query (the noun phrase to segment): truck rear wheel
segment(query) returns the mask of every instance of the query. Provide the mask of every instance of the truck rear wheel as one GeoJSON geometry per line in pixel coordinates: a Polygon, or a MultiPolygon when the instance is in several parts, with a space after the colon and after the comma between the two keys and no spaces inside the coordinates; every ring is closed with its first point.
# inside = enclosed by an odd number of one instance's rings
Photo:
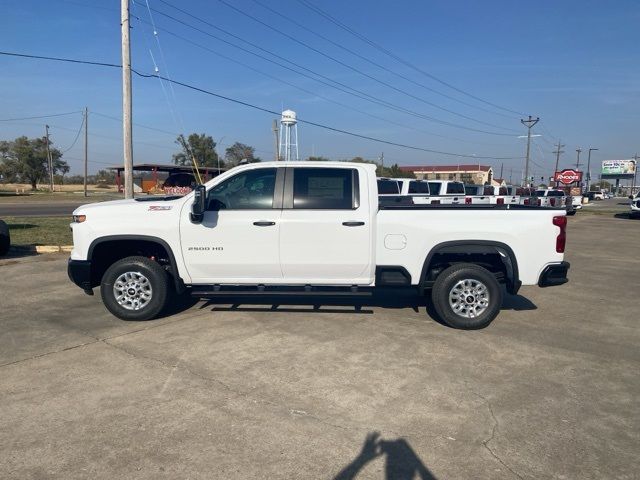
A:
{"type": "Polygon", "coordinates": [[[451,327],[465,330],[480,329],[489,325],[498,314],[502,305],[502,291],[498,282],[493,274],[484,268],[474,264],[464,263],[451,266],[439,274],[433,286],[432,297],[434,308],[441,320],[451,327]]]}
{"type": "Polygon", "coordinates": [[[160,313],[167,302],[168,286],[168,275],[159,264],[145,257],[139,256],[133,256],[119,260],[110,266],[103,276],[101,284],[101,294],[104,305],[115,316],[123,320],[147,320],[152,319],[160,313]]]}

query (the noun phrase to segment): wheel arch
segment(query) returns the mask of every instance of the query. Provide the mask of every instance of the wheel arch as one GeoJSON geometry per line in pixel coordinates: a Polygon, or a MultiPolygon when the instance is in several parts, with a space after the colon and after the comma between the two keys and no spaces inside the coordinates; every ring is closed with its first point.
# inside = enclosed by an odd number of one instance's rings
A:
{"type": "Polygon", "coordinates": [[[158,259],[158,263],[164,266],[168,266],[169,273],[173,280],[177,292],[181,292],[185,290],[185,285],[179,273],[175,256],[171,247],[166,241],[158,237],[143,235],[111,235],[98,238],[92,241],[88,249],[87,258],[91,263],[91,279],[93,286],[98,285],[103,274],[111,263],[127,256],[138,254],[142,251],[148,253],[152,251],[166,254],[166,259],[158,259]],[[119,247],[118,253],[111,253],[101,262],[99,257],[107,247],[119,247]]]}
{"type": "Polygon", "coordinates": [[[433,268],[438,255],[451,258],[463,255],[480,255],[484,254],[495,255],[499,257],[501,264],[504,269],[506,286],[509,293],[514,294],[518,291],[521,285],[519,278],[519,273],[517,259],[511,247],[502,242],[482,240],[460,240],[456,241],[448,241],[437,244],[428,252],[424,261],[420,276],[419,287],[422,292],[432,286],[434,282],[428,277],[433,268]]]}

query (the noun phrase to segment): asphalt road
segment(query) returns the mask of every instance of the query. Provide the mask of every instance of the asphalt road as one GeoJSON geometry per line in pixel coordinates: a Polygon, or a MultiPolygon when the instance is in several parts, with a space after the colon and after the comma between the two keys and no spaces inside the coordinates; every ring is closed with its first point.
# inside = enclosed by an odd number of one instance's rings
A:
{"type": "Polygon", "coordinates": [[[88,297],[66,279],[65,258],[59,255],[0,260],[0,478],[133,479],[219,478],[524,479],[637,479],[640,447],[640,333],[638,327],[638,287],[640,222],[609,215],[579,215],[570,219],[567,258],[572,264],[569,284],[554,288],[522,287],[521,296],[507,298],[501,315],[484,331],[455,331],[432,320],[421,306],[400,308],[404,301],[398,297],[395,308],[365,307],[360,314],[346,307],[279,307],[198,303],[171,316],[148,322],[122,322],[107,314],[98,296],[88,297]]]}
{"type": "Polygon", "coordinates": [[[65,202],[57,201],[44,203],[36,202],[13,203],[5,202],[0,203],[0,218],[12,216],[24,217],[69,216],[79,206],[88,203],[86,200],[85,201],[65,202]]]}

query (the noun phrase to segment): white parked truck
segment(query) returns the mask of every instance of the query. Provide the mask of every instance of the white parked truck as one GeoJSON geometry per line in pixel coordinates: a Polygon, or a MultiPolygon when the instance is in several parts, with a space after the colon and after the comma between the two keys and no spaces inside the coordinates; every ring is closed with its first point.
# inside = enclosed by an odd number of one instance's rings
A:
{"type": "Polygon", "coordinates": [[[629,214],[630,218],[640,218],[640,191],[638,191],[635,196],[631,195],[629,196],[630,202],[630,210],[629,214]]]}
{"type": "Polygon", "coordinates": [[[99,286],[105,307],[120,319],[141,320],[154,318],[163,310],[174,291],[202,298],[238,296],[247,297],[280,296],[285,304],[290,297],[313,297],[313,303],[329,302],[337,297],[361,306],[374,291],[383,287],[411,289],[421,295],[430,294],[437,314],[446,323],[457,328],[472,329],[486,327],[500,311],[504,285],[508,293],[516,293],[521,285],[551,286],[566,283],[569,264],[564,261],[566,218],[564,211],[516,206],[420,205],[379,206],[375,166],[356,163],[328,162],[273,162],[242,165],[227,171],[183,197],[147,197],[85,205],[74,210],[72,227],[74,244],[68,266],[69,278],[88,293],[99,286]]]}

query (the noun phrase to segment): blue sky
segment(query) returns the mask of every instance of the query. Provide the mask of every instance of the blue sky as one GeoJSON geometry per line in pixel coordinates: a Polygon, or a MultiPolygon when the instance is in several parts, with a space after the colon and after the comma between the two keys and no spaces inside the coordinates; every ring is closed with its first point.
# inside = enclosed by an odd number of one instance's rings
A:
{"type": "MultiPolygon", "coordinates": [[[[145,0],[137,0],[132,9],[132,41],[133,67],[152,74],[155,60],[162,75],[275,111],[290,107],[300,118],[369,136],[430,149],[476,156],[523,157],[525,142],[517,136],[526,133],[518,115],[483,103],[448,87],[391,58],[305,7],[299,0],[228,0],[224,1],[349,66],[339,64],[246,17],[218,0],[149,0],[150,7],[219,37],[214,38],[152,11],[161,48],[155,38],[145,0]],[[271,55],[247,45],[244,40],[387,104],[383,105],[354,96],[288,70],[224,43],[220,39],[231,41],[263,56],[271,55]],[[205,21],[238,36],[237,40],[170,7],[174,4],[205,21]],[[312,30],[357,53],[362,59],[312,34],[312,30]],[[297,21],[303,28],[264,8],[259,2],[297,21]],[[456,126],[426,120],[424,115],[456,126]]],[[[541,117],[533,150],[533,172],[549,176],[555,161],[552,144],[560,137],[566,146],[560,166],[575,165],[575,148],[599,147],[592,159],[629,158],[639,149],[640,73],[638,30],[640,5],[636,0],[598,1],[437,1],[417,0],[392,2],[309,0],[355,31],[377,43],[418,68],[469,94],[513,111],[541,117]]],[[[0,119],[72,112],[89,106],[91,171],[122,162],[120,122],[103,116],[121,117],[121,75],[118,69],[29,60],[0,56],[0,119]]],[[[134,127],[134,161],[168,163],[176,147],[173,133],[200,131],[212,135],[224,148],[237,140],[254,146],[262,158],[271,159],[273,153],[272,116],[180,87],[134,76],[134,122],[170,133],[134,127]]],[[[0,39],[4,51],[120,63],[119,1],[88,0],[4,0],[0,39]]],[[[402,164],[473,164],[473,160],[388,146],[299,124],[301,157],[313,154],[336,158],[359,156],[374,159],[384,152],[386,161],[402,164]]],[[[57,148],[69,149],[81,123],[80,114],[0,124],[0,139],[41,135],[47,122],[57,148]]],[[[504,164],[505,176],[519,177],[523,160],[480,160],[497,168],[504,164]]],[[[65,155],[74,172],[81,172],[82,144],[80,140],[65,155]]]]}

